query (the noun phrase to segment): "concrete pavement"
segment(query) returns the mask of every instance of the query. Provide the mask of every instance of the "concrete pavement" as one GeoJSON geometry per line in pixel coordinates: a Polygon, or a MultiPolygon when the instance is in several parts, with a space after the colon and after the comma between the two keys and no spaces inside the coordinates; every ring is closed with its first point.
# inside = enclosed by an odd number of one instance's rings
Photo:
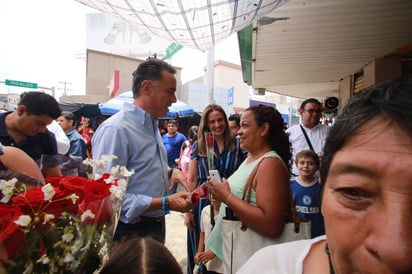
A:
{"type": "Polygon", "coordinates": [[[171,211],[171,213],[166,216],[166,241],[165,246],[169,249],[176,259],[177,261],[182,267],[183,273],[187,273],[187,267],[186,263],[187,259],[187,230],[184,224],[184,214],[182,213],[171,211]]]}

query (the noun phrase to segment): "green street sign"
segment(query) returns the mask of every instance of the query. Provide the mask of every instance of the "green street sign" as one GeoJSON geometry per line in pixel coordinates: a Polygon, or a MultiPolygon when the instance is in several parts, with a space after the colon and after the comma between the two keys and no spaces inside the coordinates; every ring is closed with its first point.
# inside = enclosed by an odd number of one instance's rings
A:
{"type": "Polygon", "coordinates": [[[173,42],[173,43],[169,45],[166,49],[166,58],[170,58],[178,51],[184,47],[181,45],[179,45],[173,42]]]}
{"type": "Polygon", "coordinates": [[[37,89],[38,86],[37,83],[24,82],[22,81],[10,80],[6,79],[5,81],[5,85],[14,86],[37,89]]]}

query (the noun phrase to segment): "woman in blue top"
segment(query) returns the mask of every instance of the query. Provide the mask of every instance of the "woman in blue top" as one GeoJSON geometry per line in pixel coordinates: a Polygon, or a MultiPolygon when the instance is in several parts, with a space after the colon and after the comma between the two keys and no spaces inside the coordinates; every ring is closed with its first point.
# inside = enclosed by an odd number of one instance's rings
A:
{"type": "MultiPolygon", "coordinates": [[[[226,114],[221,106],[214,104],[209,104],[204,110],[200,122],[198,132],[198,141],[193,144],[192,157],[189,166],[189,174],[188,179],[191,190],[202,184],[206,183],[208,175],[208,165],[206,153],[205,132],[214,132],[214,155],[213,168],[219,171],[221,177],[228,178],[238,168],[245,158],[245,153],[240,148],[239,139],[231,135],[226,114]]],[[[194,255],[196,254],[200,233],[200,218],[202,209],[210,203],[208,199],[201,199],[198,205],[194,208],[193,213],[186,213],[185,222],[188,228],[188,273],[192,273],[194,265],[194,255]]]]}

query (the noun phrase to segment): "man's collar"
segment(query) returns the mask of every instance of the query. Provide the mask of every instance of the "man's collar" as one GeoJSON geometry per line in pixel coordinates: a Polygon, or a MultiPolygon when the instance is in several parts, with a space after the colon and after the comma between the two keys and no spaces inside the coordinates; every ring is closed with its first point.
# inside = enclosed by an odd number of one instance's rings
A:
{"type": "Polygon", "coordinates": [[[1,113],[0,116],[0,136],[9,136],[6,125],[5,120],[6,116],[12,112],[4,112],[6,113],[1,113]]]}

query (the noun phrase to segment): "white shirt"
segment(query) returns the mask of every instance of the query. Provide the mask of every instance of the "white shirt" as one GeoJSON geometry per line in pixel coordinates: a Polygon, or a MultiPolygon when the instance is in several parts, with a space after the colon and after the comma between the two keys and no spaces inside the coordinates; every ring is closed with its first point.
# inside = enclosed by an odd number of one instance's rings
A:
{"type": "Polygon", "coordinates": [[[56,139],[57,145],[57,150],[59,154],[65,155],[68,151],[70,147],[70,142],[68,138],[63,130],[59,124],[54,120],[53,120],[51,124],[47,125],[47,129],[51,132],[54,133],[56,139]]]}
{"type": "MultiPolygon", "coordinates": [[[[289,140],[292,146],[292,158],[293,162],[292,167],[292,172],[297,175],[300,174],[296,166],[295,161],[296,154],[303,150],[309,150],[310,148],[302,131],[300,125],[295,125],[286,130],[289,135],[289,140]]],[[[321,124],[316,125],[313,129],[309,129],[302,124],[302,125],[306,132],[315,152],[320,156],[324,155],[323,154],[323,149],[330,127],[325,125],[321,124]]]]}
{"type": "Polygon", "coordinates": [[[237,274],[247,274],[251,273],[268,274],[303,274],[303,262],[311,249],[312,245],[327,238],[323,235],[313,239],[296,241],[266,247],[259,250],[238,270],[237,274]]]}

